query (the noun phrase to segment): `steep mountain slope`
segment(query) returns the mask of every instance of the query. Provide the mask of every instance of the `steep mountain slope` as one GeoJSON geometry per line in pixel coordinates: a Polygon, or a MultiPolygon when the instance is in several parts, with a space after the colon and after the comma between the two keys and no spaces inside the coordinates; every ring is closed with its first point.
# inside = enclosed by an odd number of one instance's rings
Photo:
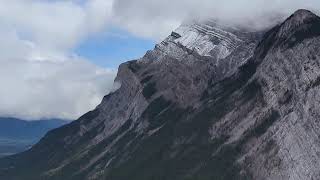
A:
{"type": "Polygon", "coordinates": [[[0,156],[17,153],[24,151],[29,148],[34,144],[38,142],[48,131],[62,126],[68,123],[68,121],[61,120],[57,119],[46,120],[36,121],[28,121],[12,118],[4,118],[0,117],[0,156]]]}
{"type": "Polygon", "coordinates": [[[265,179],[320,179],[319,167],[320,153],[319,131],[320,45],[320,18],[307,10],[299,10],[284,22],[269,31],[262,37],[260,32],[248,32],[244,30],[220,25],[212,21],[198,22],[183,25],[141,59],[122,64],[119,69],[117,81],[121,82],[121,89],[106,96],[98,107],[70,125],[52,131],[36,145],[27,152],[0,160],[0,178],[10,180],[35,180],[39,179],[60,180],[102,179],[113,180],[160,180],[265,179]]]}

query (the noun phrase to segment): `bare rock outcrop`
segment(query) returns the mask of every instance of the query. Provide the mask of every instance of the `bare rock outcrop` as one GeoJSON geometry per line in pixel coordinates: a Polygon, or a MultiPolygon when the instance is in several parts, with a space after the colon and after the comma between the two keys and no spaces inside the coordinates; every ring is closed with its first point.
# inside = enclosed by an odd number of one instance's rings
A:
{"type": "Polygon", "coordinates": [[[320,179],[320,129],[319,125],[320,111],[320,18],[308,10],[299,10],[284,22],[265,32],[249,32],[242,29],[219,24],[212,20],[183,24],[162,42],[140,59],[121,64],[116,81],[122,85],[117,91],[106,96],[98,107],[71,124],[50,132],[35,146],[26,152],[0,160],[0,179],[15,180],[53,180],[57,179],[74,180],[88,179],[93,180],[105,179],[110,180],[206,180],[219,179],[230,180],[235,179],[276,180],[280,179],[297,180],[313,180],[320,179]]]}

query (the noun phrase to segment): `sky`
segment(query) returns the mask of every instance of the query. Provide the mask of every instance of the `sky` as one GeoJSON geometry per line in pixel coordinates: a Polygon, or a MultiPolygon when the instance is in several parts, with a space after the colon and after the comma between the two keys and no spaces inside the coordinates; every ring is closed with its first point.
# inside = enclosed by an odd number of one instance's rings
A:
{"type": "Polygon", "coordinates": [[[314,0],[0,0],[0,89],[0,116],[28,119],[40,119],[53,118],[76,119],[86,112],[93,109],[100,103],[103,96],[119,88],[119,83],[114,83],[118,65],[123,62],[141,57],[148,50],[168,35],[183,22],[193,19],[213,18],[226,23],[244,26],[256,30],[269,27],[279,22],[296,10],[302,8],[309,9],[317,13],[320,9],[320,0],[314,0]]]}
{"type": "Polygon", "coordinates": [[[107,67],[115,69],[119,66],[120,63],[131,60],[140,58],[144,55],[146,51],[154,48],[156,42],[152,39],[143,38],[132,35],[127,32],[120,29],[110,28],[104,33],[98,36],[89,39],[80,44],[75,50],[77,54],[91,61],[95,64],[103,67],[107,67]]]}

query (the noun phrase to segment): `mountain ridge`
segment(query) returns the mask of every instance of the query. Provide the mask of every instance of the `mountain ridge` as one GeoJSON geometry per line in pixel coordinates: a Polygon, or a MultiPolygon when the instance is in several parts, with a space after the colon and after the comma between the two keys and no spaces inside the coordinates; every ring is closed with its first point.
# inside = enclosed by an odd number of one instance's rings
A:
{"type": "Polygon", "coordinates": [[[39,141],[48,131],[62,126],[62,125],[66,125],[69,121],[67,121],[56,119],[47,120],[29,121],[13,118],[8,118],[0,117],[0,156],[8,155],[18,153],[26,150],[39,141]]]}
{"type": "Polygon", "coordinates": [[[235,179],[319,179],[320,144],[318,140],[320,133],[317,120],[320,116],[319,108],[320,46],[320,37],[317,32],[318,22],[307,20],[316,16],[305,10],[299,10],[284,22],[265,33],[263,37],[257,32],[245,38],[234,30],[222,29],[214,25],[202,24],[206,29],[181,26],[182,30],[176,30],[153,50],[146,53],[143,58],[120,65],[116,80],[122,84],[119,90],[106,96],[97,108],[68,125],[50,132],[40,142],[27,152],[0,160],[0,176],[9,180],[65,179],[70,180],[92,179],[125,180],[164,180],[168,179],[182,180],[197,179],[201,180],[218,179],[230,180],[235,179]],[[307,32],[315,32],[312,36],[307,32]],[[28,162],[34,162],[31,167],[28,162]]]}

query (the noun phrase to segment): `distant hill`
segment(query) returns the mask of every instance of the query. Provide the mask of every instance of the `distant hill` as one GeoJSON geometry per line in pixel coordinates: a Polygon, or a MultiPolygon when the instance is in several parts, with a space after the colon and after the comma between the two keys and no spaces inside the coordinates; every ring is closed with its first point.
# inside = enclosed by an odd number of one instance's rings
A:
{"type": "Polygon", "coordinates": [[[3,156],[13,154],[24,151],[36,143],[49,131],[58,127],[60,127],[68,123],[69,121],[57,119],[31,121],[29,121],[13,118],[6,118],[0,117],[0,156],[3,156]]]}
{"type": "Polygon", "coordinates": [[[162,42],[140,59],[120,64],[116,80],[122,84],[119,89],[105,97],[97,108],[69,124],[51,131],[34,146],[26,152],[0,159],[0,180],[7,180],[280,180],[320,180],[320,21],[320,17],[307,10],[299,10],[280,24],[271,29],[260,32],[253,32],[243,28],[210,20],[198,22],[187,21],[183,24],[162,42]]]}

